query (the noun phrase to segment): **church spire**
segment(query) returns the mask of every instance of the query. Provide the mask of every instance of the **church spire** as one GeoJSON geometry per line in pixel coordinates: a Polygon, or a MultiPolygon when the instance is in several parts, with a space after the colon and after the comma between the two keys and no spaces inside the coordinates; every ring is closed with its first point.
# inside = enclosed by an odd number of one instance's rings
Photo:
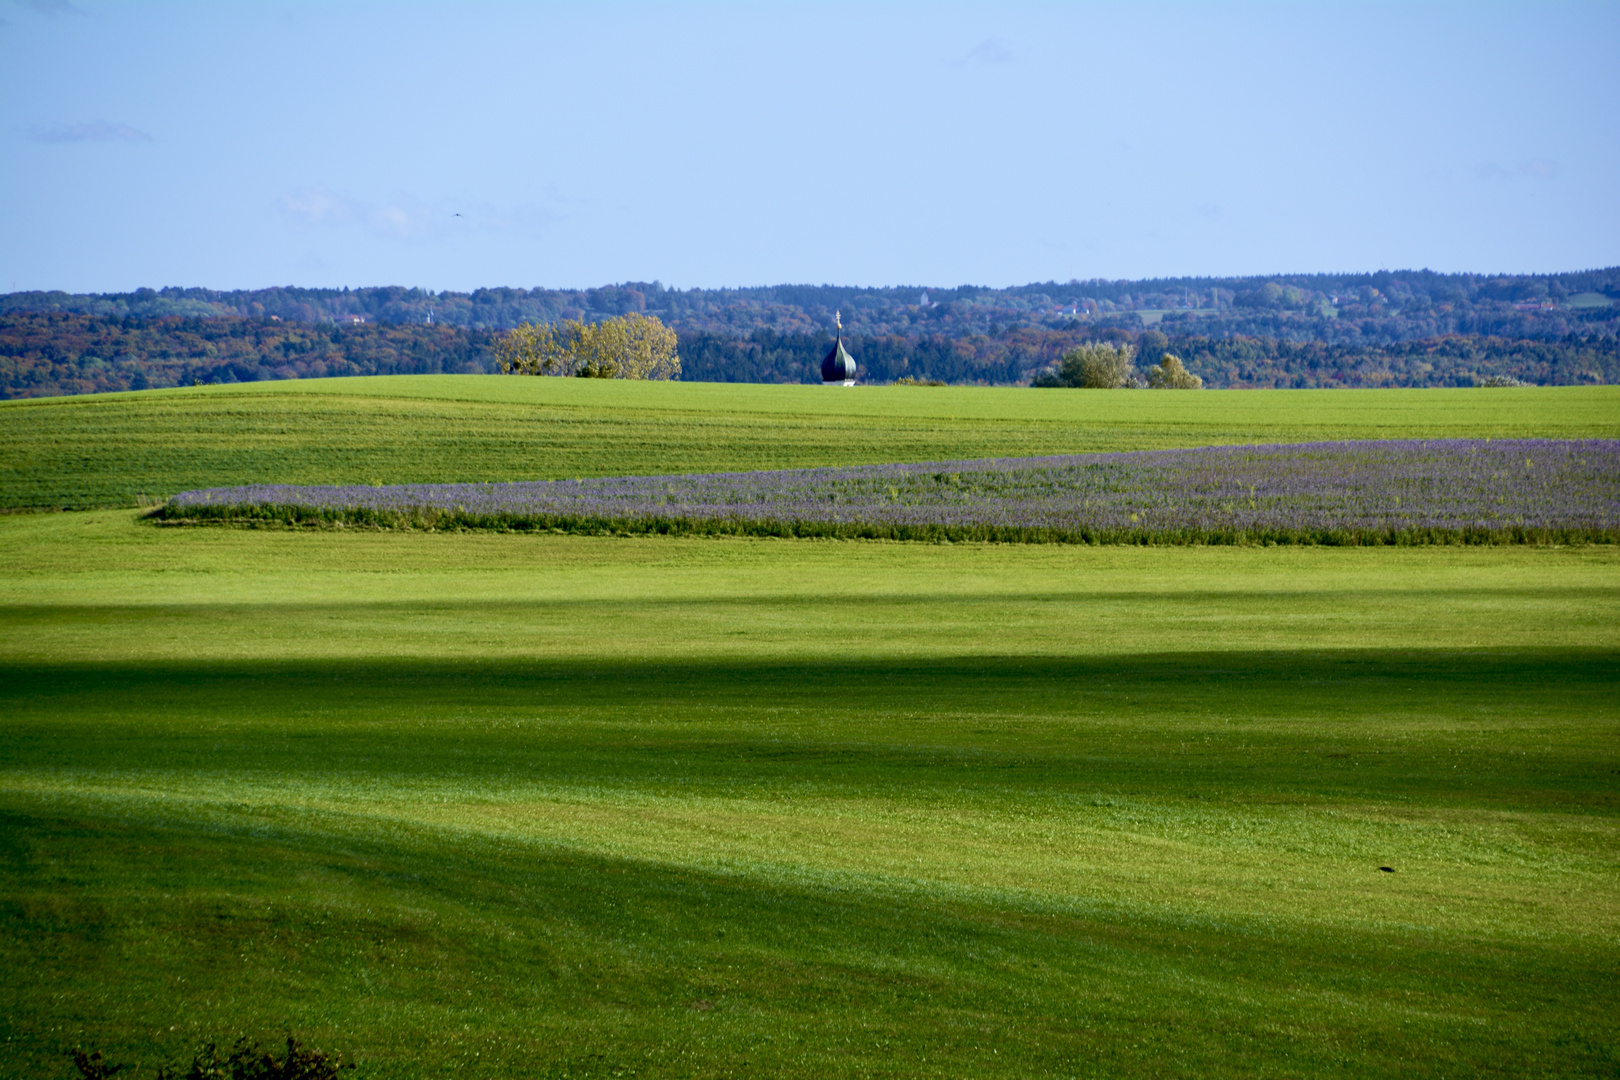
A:
{"type": "Polygon", "coordinates": [[[842,343],[841,311],[835,311],[835,322],[837,334],[834,346],[824,359],[821,367],[824,384],[838,383],[847,386],[853,386],[857,367],[855,362],[842,343]]]}

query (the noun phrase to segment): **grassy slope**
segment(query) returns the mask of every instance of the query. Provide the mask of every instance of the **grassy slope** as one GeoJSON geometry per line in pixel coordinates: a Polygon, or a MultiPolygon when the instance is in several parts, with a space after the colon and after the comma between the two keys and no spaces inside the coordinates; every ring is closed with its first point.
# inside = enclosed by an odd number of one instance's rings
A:
{"type": "Polygon", "coordinates": [[[0,956],[6,1075],[65,1075],[53,1053],[87,1037],[130,1058],[180,1052],[198,1035],[292,1027],[360,1055],[374,1075],[694,1075],[1611,1075],[1619,1062],[1614,1004],[1620,905],[1616,811],[1620,558],[1607,549],[1115,549],[169,529],[108,512],[0,517],[0,956]]]}
{"type": "Polygon", "coordinates": [[[405,376],[280,382],[0,403],[0,507],[132,505],[194,487],[259,482],[345,483],[504,480],[852,464],[1253,442],[1406,437],[1620,437],[1620,388],[1369,391],[1214,391],[1192,394],[1039,391],[1005,388],[817,387],[663,383],[478,376],[405,376]]]}
{"type": "MultiPolygon", "coordinates": [[[[1616,684],[1620,559],[1610,550],[1091,549],[160,529],[105,512],[0,517],[0,1028],[8,1042],[0,1075],[66,1075],[60,1050],[86,1038],[129,1058],[181,1053],[197,1036],[295,1029],[357,1052],[379,1075],[809,1075],[1613,1074],[1616,1066],[1616,684]]],[[[758,467],[1317,438],[1620,434],[1611,389],[1138,395],[990,390],[778,388],[436,377],[269,384],[0,405],[0,504],[127,504],[138,492],[253,480],[479,479],[758,467]]]]}

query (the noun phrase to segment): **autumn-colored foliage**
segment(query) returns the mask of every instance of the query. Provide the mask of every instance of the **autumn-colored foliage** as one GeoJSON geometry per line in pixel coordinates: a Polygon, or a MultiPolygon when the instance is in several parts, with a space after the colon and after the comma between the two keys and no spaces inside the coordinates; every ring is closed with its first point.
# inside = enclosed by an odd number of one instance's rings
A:
{"type": "Polygon", "coordinates": [[[490,333],[442,325],[301,323],[262,318],[121,318],[57,313],[0,315],[0,397],[21,398],[201,384],[350,375],[488,371],[490,333]]]}
{"type": "MultiPolygon", "coordinates": [[[[1071,323],[1062,327],[1007,325],[993,334],[851,335],[845,339],[868,381],[935,380],[956,384],[1025,384],[1079,346],[1130,344],[1136,349],[1136,362],[1150,368],[1168,351],[1207,386],[1223,388],[1474,386],[1505,377],[1536,385],[1620,383],[1620,338],[1595,333],[1544,340],[1461,334],[1382,344],[1337,344],[1316,340],[1187,332],[1214,330],[1213,320],[1198,320],[1195,327],[1169,326],[1164,331],[1071,323]]],[[[263,318],[153,318],[54,313],[0,313],[0,398],[23,398],[188,385],[344,375],[490,372],[496,370],[496,331],[433,323],[302,323],[263,318]]],[[[830,334],[762,329],[725,333],[679,329],[679,377],[690,381],[817,383],[830,334]]]]}
{"type": "Polygon", "coordinates": [[[1181,360],[1173,354],[1165,353],[1158,364],[1148,370],[1147,383],[1150,388],[1161,389],[1202,389],[1202,378],[1187,371],[1181,360]]]}
{"type": "Polygon", "coordinates": [[[677,351],[677,335],[656,317],[632,313],[591,324],[571,319],[555,324],[524,323],[494,340],[495,360],[503,373],[637,379],[667,379],[679,377],[681,366],[677,351]]]}

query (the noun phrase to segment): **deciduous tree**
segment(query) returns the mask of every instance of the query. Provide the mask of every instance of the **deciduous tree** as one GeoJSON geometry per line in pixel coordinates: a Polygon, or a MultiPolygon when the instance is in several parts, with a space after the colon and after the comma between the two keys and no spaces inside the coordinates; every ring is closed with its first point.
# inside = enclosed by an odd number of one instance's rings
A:
{"type": "Polygon", "coordinates": [[[1148,370],[1148,386],[1152,388],[1175,389],[1202,389],[1202,379],[1197,375],[1187,371],[1181,360],[1173,354],[1167,353],[1162,356],[1159,364],[1148,370]]]}
{"type": "Polygon", "coordinates": [[[524,374],[637,379],[674,379],[680,372],[676,333],[655,316],[632,313],[590,324],[570,319],[557,324],[523,324],[496,340],[496,359],[503,372],[524,374]]]}
{"type": "Polygon", "coordinates": [[[1063,355],[1055,369],[1036,379],[1032,386],[1114,389],[1136,385],[1132,363],[1134,348],[1128,343],[1111,344],[1101,343],[1089,343],[1071,350],[1063,355]]]}

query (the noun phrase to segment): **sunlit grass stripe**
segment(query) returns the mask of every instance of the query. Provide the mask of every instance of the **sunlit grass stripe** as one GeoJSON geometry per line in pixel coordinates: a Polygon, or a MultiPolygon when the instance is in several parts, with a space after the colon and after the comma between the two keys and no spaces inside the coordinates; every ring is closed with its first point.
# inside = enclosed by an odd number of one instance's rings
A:
{"type": "Polygon", "coordinates": [[[854,393],[828,393],[820,387],[469,376],[289,380],[0,404],[0,509],[148,505],[185,490],[256,484],[445,484],[844,466],[1240,444],[1403,438],[1620,438],[1620,386],[1434,390],[1212,391],[1189,395],[1046,392],[1015,388],[945,387],[922,393],[907,387],[868,387],[854,393]]]}

